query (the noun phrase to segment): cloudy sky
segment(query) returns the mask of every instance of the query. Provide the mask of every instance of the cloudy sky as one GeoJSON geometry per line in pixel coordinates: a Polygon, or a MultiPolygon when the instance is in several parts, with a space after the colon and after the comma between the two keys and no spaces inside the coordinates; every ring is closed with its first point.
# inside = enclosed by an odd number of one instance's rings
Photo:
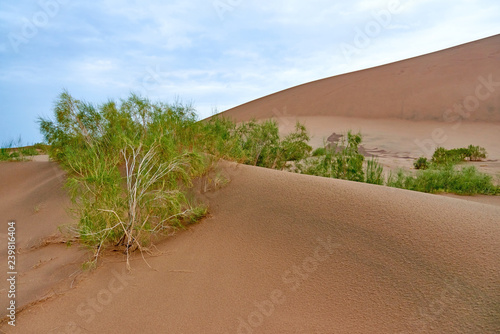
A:
{"type": "Polygon", "coordinates": [[[496,0],[357,0],[350,1],[314,0],[303,1],[293,0],[178,0],[162,1],[109,0],[91,1],[69,0],[20,0],[0,1],[0,146],[21,136],[24,144],[42,141],[36,122],[38,116],[51,116],[54,100],[64,88],[76,98],[97,103],[124,98],[132,91],[155,100],[192,102],[202,118],[252,100],[302,83],[383,64],[443,49],[500,33],[500,2],[496,0]]]}

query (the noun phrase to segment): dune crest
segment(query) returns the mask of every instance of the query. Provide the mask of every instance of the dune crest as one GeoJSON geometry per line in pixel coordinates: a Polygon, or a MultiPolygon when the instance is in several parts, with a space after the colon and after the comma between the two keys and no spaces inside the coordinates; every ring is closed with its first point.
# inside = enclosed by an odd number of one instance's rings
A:
{"type": "Polygon", "coordinates": [[[494,122],[500,122],[500,35],[491,37],[441,51],[373,68],[323,79],[298,86],[255,100],[225,111],[224,115],[239,121],[246,121],[252,118],[261,119],[285,117],[331,116],[371,118],[395,118],[409,120],[433,120],[443,122],[456,120],[494,122]]]}

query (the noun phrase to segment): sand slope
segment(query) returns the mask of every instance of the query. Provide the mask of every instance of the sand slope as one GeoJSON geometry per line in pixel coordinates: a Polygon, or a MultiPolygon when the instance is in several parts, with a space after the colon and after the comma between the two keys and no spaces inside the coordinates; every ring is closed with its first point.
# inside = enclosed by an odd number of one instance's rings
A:
{"type": "Polygon", "coordinates": [[[81,265],[87,258],[85,252],[81,250],[77,246],[69,248],[60,243],[61,238],[57,226],[74,223],[66,211],[69,207],[70,201],[62,187],[64,182],[64,172],[54,163],[42,161],[40,162],[0,162],[0,220],[2,224],[0,234],[0,261],[5,269],[0,287],[2,316],[6,315],[7,299],[7,287],[5,278],[7,262],[7,222],[13,219],[16,221],[17,273],[18,271],[16,304],[19,311],[30,304],[67,290],[80,274],[81,265]]]}
{"type": "Polygon", "coordinates": [[[500,121],[500,35],[491,37],[438,52],[378,67],[316,81],[282,91],[242,105],[226,111],[225,115],[238,121],[287,116],[333,116],[379,118],[396,118],[412,120],[427,120],[450,121],[461,119],[472,121],[500,121]],[[455,105],[460,105],[461,112],[456,112],[455,105]]]}
{"type": "Polygon", "coordinates": [[[211,205],[211,215],[199,224],[159,245],[160,255],[146,258],[153,269],[149,269],[139,255],[134,261],[132,274],[121,273],[125,266],[121,255],[108,256],[103,266],[76,288],[57,298],[31,308],[19,316],[19,323],[16,329],[1,327],[14,333],[245,333],[497,333],[500,329],[500,251],[500,208],[493,206],[395,189],[287,173],[240,165],[226,164],[225,172],[232,180],[224,189],[203,195],[211,205]]]}

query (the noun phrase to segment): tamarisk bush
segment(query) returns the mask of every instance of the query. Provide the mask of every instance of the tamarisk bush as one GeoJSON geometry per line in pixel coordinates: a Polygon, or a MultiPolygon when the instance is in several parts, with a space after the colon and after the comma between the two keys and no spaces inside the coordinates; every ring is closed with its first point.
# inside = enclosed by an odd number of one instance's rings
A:
{"type": "Polygon", "coordinates": [[[177,103],[172,105],[151,102],[134,94],[119,104],[112,101],[96,106],[73,98],[67,92],[63,92],[55,104],[54,112],[55,120],[39,118],[41,131],[49,145],[48,152],[52,159],[59,162],[68,172],[67,186],[75,205],[73,210],[78,218],[78,232],[82,240],[95,248],[95,261],[103,247],[113,244],[123,247],[127,254],[127,266],[129,252],[136,249],[146,250],[151,241],[151,235],[159,232],[168,233],[203,216],[206,211],[205,207],[191,204],[182,190],[184,186],[190,186],[193,178],[204,172],[207,167],[206,159],[195,146],[197,130],[196,117],[191,107],[177,103]]]}

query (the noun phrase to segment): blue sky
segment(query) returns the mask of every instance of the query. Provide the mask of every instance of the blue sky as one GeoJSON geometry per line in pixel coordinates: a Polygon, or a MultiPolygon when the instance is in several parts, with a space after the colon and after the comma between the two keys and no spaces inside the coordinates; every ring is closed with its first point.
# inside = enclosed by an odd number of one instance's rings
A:
{"type": "Polygon", "coordinates": [[[439,50],[500,33],[500,2],[496,0],[355,0],[351,1],[313,0],[305,1],[213,0],[154,1],[114,0],[92,1],[66,0],[0,1],[0,145],[20,136],[25,144],[42,141],[36,122],[38,116],[51,116],[54,101],[62,90],[66,89],[76,98],[97,103],[124,98],[132,91],[155,100],[193,102],[201,119],[207,117],[216,109],[220,111],[293,86],[323,78],[379,65],[439,50]]]}

